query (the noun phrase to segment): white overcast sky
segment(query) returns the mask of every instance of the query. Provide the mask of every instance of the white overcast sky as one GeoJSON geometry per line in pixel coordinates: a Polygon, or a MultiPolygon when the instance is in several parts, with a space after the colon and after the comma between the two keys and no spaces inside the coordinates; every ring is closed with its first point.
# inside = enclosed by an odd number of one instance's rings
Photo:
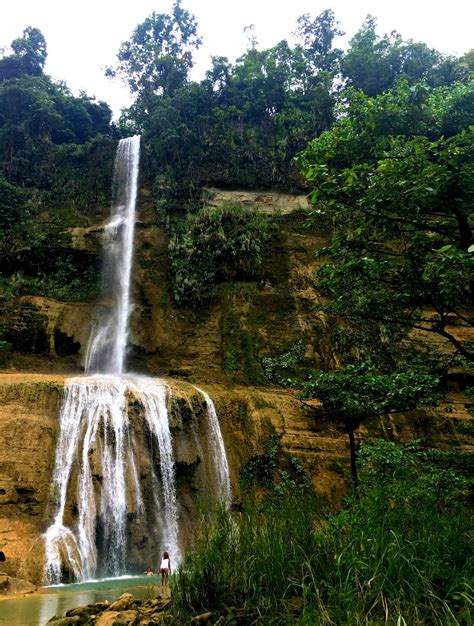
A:
{"type": "MultiPolygon", "coordinates": [[[[313,18],[327,8],[333,9],[341,27],[348,35],[336,44],[344,48],[344,42],[356,32],[369,12],[377,18],[379,35],[396,29],[406,39],[422,41],[446,54],[462,54],[474,47],[474,2],[470,0],[183,0],[182,5],[196,16],[204,42],[197,59],[195,78],[201,78],[210,65],[210,55],[228,56],[232,62],[246,50],[246,40],[242,29],[254,23],[260,48],[270,47],[282,39],[290,38],[298,16],[308,12],[313,18]]],[[[21,0],[0,0],[0,47],[8,46],[28,26],[38,27],[46,38],[48,49],[46,72],[55,78],[65,81],[76,95],[80,89],[108,102],[117,114],[121,107],[131,104],[127,89],[119,80],[111,81],[105,78],[103,68],[113,63],[120,44],[131,37],[133,29],[153,11],[169,12],[173,0],[21,0]]]]}

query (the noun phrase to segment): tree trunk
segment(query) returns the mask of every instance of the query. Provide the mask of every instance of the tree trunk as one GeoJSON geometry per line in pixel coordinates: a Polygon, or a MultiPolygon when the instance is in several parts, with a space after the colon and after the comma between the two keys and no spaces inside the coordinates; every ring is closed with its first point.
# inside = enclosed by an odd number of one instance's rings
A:
{"type": "Polygon", "coordinates": [[[347,432],[349,437],[350,449],[350,456],[351,474],[354,490],[354,495],[358,498],[358,489],[359,485],[357,468],[356,459],[356,450],[354,432],[353,428],[348,427],[347,432]]]}

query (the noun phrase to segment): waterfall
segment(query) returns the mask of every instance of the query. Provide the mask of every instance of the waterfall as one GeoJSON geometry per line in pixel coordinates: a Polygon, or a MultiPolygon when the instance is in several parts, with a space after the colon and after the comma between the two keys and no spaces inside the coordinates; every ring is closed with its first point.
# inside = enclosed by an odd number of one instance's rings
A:
{"type": "MultiPolygon", "coordinates": [[[[104,230],[104,259],[102,273],[102,291],[104,303],[97,324],[92,328],[85,360],[86,375],[66,381],[59,417],[60,427],[52,483],[55,511],[52,524],[45,533],[45,582],[60,583],[64,567],[78,580],[89,580],[97,576],[117,576],[127,573],[130,536],[137,535],[153,549],[168,550],[175,564],[180,562],[179,515],[173,442],[168,407],[169,387],[160,380],[125,373],[128,325],[131,308],[131,281],[140,138],[134,137],[119,141],[115,163],[113,203],[110,219],[104,230]]],[[[213,462],[217,496],[229,505],[231,497],[229,473],[223,440],[214,404],[206,392],[199,389],[207,406],[209,445],[213,462]]],[[[158,560],[159,552],[149,556],[148,566],[158,560]]]]}
{"type": "Polygon", "coordinates": [[[213,457],[215,461],[215,469],[216,475],[215,479],[218,490],[218,498],[229,506],[231,501],[231,491],[229,470],[224,443],[216,411],[214,403],[208,394],[197,387],[196,388],[204,397],[206,404],[209,423],[210,437],[210,443],[213,457]]]}
{"type": "Polygon", "coordinates": [[[102,292],[110,301],[102,320],[92,330],[86,354],[85,371],[121,375],[124,369],[130,310],[130,291],[133,254],[133,244],[139,163],[140,136],[120,140],[117,151],[114,170],[114,194],[111,219],[105,227],[104,240],[104,260],[102,272],[102,292]]]}
{"type": "Polygon", "coordinates": [[[46,533],[46,569],[48,582],[59,582],[61,578],[61,554],[67,553],[77,579],[89,579],[97,575],[98,553],[96,532],[98,521],[101,527],[102,543],[100,550],[102,557],[101,572],[115,577],[126,572],[126,527],[127,513],[132,511],[139,527],[147,528],[149,519],[161,529],[160,535],[168,550],[179,560],[180,554],[177,529],[177,509],[172,442],[168,419],[165,386],[154,380],[136,376],[129,377],[97,376],[70,379],[65,386],[65,396],[60,415],[61,430],[57,446],[53,486],[57,499],[57,508],[54,522],[46,533]],[[151,511],[145,511],[141,486],[138,477],[138,450],[133,441],[133,431],[144,432],[144,428],[133,428],[129,414],[128,398],[131,393],[140,407],[142,418],[153,438],[151,447],[141,440],[140,453],[148,467],[155,465],[154,452],[156,446],[159,458],[159,476],[155,473],[151,480],[156,488],[151,511]],[[74,534],[63,523],[75,464],[77,467],[76,490],[77,526],[74,534]],[[134,502],[128,502],[128,485],[133,496],[134,502]]]}

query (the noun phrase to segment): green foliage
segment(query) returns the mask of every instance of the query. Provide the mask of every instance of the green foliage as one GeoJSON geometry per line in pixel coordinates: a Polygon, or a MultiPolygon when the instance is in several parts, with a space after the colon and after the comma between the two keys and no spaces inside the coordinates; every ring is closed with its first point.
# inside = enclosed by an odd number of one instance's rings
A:
{"type": "Polygon", "coordinates": [[[4,240],[10,230],[17,227],[25,217],[26,211],[24,205],[24,194],[21,189],[12,185],[0,173],[0,242],[4,240]]]}
{"type": "Polygon", "coordinates": [[[61,182],[62,157],[68,152],[59,150],[59,146],[91,142],[94,137],[110,134],[111,109],[104,102],[98,103],[84,95],[77,98],[72,96],[64,85],[55,83],[47,76],[32,77],[28,76],[0,83],[0,169],[11,183],[27,187],[35,187],[48,190],[54,188],[59,189],[61,182]]]}
{"type": "Polygon", "coordinates": [[[264,378],[258,357],[258,351],[254,337],[245,326],[237,313],[232,309],[227,309],[222,316],[222,330],[223,366],[224,371],[237,374],[240,372],[244,374],[247,380],[253,384],[258,385],[264,382],[264,378]]]}
{"type": "Polygon", "coordinates": [[[0,60],[0,285],[2,298],[9,298],[23,294],[43,295],[66,300],[86,299],[96,294],[96,270],[93,256],[69,250],[70,238],[67,228],[78,225],[77,209],[90,215],[109,206],[115,142],[111,140],[111,109],[105,102],[98,102],[84,94],[74,97],[63,83],[56,82],[44,74],[42,69],[46,58],[46,42],[38,29],[28,27],[21,37],[12,43],[13,54],[0,60]]]}
{"type": "Polygon", "coordinates": [[[39,29],[31,27],[27,27],[23,32],[23,37],[16,38],[11,44],[13,54],[0,59],[0,82],[13,78],[17,78],[24,75],[37,76],[42,74],[47,55],[47,48],[45,38],[39,29]]]}
{"type": "Polygon", "coordinates": [[[181,7],[181,0],[175,0],[170,14],[158,14],[154,12],[142,23],[135,28],[132,38],[122,44],[117,56],[119,62],[116,69],[108,68],[107,75],[112,77],[118,74],[127,81],[132,93],[138,92],[143,99],[155,92],[170,96],[186,82],[189,71],[193,66],[192,51],[199,48],[202,39],[197,35],[197,24],[193,15],[181,7]]]}
{"type": "MultiPolygon", "coordinates": [[[[26,28],[23,38],[15,40],[12,44],[14,55],[0,59],[0,172],[10,184],[57,194],[62,190],[61,202],[69,196],[63,188],[71,176],[77,176],[76,187],[86,194],[87,202],[91,202],[91,192],[87,195],[87,185],[92,182],[90,175],[82,182],[80,173],[67,171],[70,161],[82,155],[89,157],[97,150],[98,138],[111,134],[111,108],[104,102],[97,102],[83,93],[78,97],[73,96],[64,83],[54,81],[41,71],[46,57],[46,42],[38,29],[26,28]],[[29,70],[2,77],[2,63],[10,62],[12,58],[23,64],[27,63],[29,70]]],[[[95,173],[101,172],[100,163],[95,162],[95,173]]],[[[103,168],[110,171],[109,162],[105,161],[103,168]]],[[[96,204],[102,201],[101,197],[95,199],[96,204]]],[[[100,184],[105,181],[99,176],[100,184]]]]}
{"type": "Polygon", "coordinates": [[[56,259],[53,266],[44,273],[40,272],[34,273],[30,269],[31,276],[18,271],[7,279],[0,278],[0,293],[5,297],[14,297],[22,295],[40,295],[64,301],[85,301],[90,300],[97,296],[99,291],[98,279],[99,275],[94,261],[91,265],[84,265],[84,260],[70,255],[65,255],[56,259]]]}
{"type": "Polygon", "coordinates": [[[468,483],[465,476],[448,466],[442,453],[419,449],[412,445],[398,447],[392,443],[380,440],[362,448],[360,500],[349,499],[342,512],[325,515],[309,491],[297,496],[288,491],[282,496],[244,502],[242,512],[233,516],[221,508],[212,523],[203,522],[197,543],[186,556],[177,576],[172,582],[172,611],[185,622],[194,612],[211,611],[225,615],[226,607],[240,607],[244,619],[255,623],[340,624],[471,624],[473,559],[469,544],[469,510],[466,503],[468,483]]]}
{"type": "Polygon", "coordinates": [[[318,223],[322,210],[332,220],[334,235],[331,245],[320,253],[327,259],[318,272],[319,288],[332,299],[325,310],[345,317],[350,323],[361,324],[367,319],[395,333],[416,328],[443,335],[462,356],[472,360],[472,354],[448,328],[453,324],[471,326],[470,315],[463,312],[471,306],[473,258],[470,248],[473,242],[470,209],[474,195],[474,135],[470,122],[473,112],[472,85],[456,84],[431,90],[426,85],[403,82],[392,90],[373,98],[348,90],[343,114],[334,127],[313,141],[298,160],[303,172],[314,187],[312,195],[316,208],[312,217],[313,223],[318,223]],[[427,316],[426,308],[434,312],[427,316]]]}
{"type": "Polygon", "coordinates": [[[285,350],[275,357],[262,357],[262,368],[267,379],[272,382],[278,384],[288,384],[290,380],[289,376],[294,377],[302,378],[302,366],[304,362],[306,343],[304,339],[299,339],[285,350]]]}
{"type": "Polygon", "coordinates": [[[47,333],[47,319],[38,309],[34,304],[23,302],[15,306],[8,302],[3,310],[5,321],[2,328],[2,340],[7,342],[14,350],[22,353],[47,354],[49,350],[49,345],[47,333]]]}
{"type": "Polygon", "coordinates": [[[240,472],[240,483],[243,488],[248,488],[254,486],[262,487],[267,489],[272,487],[275,479],[275,473],[277,466],[277,457],[280,450],[280,441],[276,435],[273,435],[267,439],[264,447],[265,449],[263,454],[254,456],[249,459],[242,466],[240,472]]]}
{"type": "Polygon", "coordinates": [[[341,63],[342,75],[346,78],[349,85],[361,90],[369,96],[375,96],[393,87],[396,81],[402,78],[407,79],[411,82],[426,79],[434,86],[451,83],[466,78],[467,73],[464,65],[458,60],[451,57],[445,57],[435,50],[430,48],[424,43],[403,40],[400,34],[394,31],[389,35],[378,37],[376,33],[376,21],[370,14],[364,22],[361,28],[350,41],[350,48],[341,63]]]}
{"type": "Polygon", "coordinates": [[[428,371],[426,367],[415,362],[403,369],[388,373],[380,371],[368,360],[354,365],[350,364],[334,372],[329,372],[312,375],[303,385],[302,397],[315,397],[321,401],[325,415],[331,420],[342,421],[349,438],[351,469],[354,491],[357,495],[359,483],[357,464],[357,454],[354,433],[363,421],[369,417],[413,409],[420,404],[436,404],[439,400],[439,378],[428,371]]]}
{"type": "Polygon", "coordinates": [[[192,50],[200,44],[195,18],[175,4],[170,14],[153,14],[136,29],[131,40],[122,44],[119,53],[119,72],[125,75],[137,97],[135,102],[122,118],[122,128],[139,130],[143,134],[148,174],[154,184],[157,201],[161,211],[168,212],[187,203],[190,207],[199,196],[202,187],[214,185],[251,188],[279,186],[297,188],[301,186],[301,180],[292,163],[293,156],[331,123],[334,100],[332,84],[340,51],[332,49],[333,38],[339,33],[332,11],[326,11],[312,21],[304,15],[299,23],[300,43],[292,48],[285,39],[268,50],[259,50],[253,45],[232,65],[225,56],[212,57],[212,65],[202,82],[187,82],[187,73],[192,64],[192,50]]]}
{"type": "Polygon", "coordinates": [[[342,419],[348,429],[354,429],[367,417],[414,409],[419,404],[435,404],[439,399],[439,379],[424,368],[416,365],[408,366],[404,369],[389,373],[379,372],[370,361],[352,365],[348,365],[334,372],[314,374],[303,385],[303,397],[317,397],[322,403],[325,411],[333,419],[342,419]]]}
{"type": "Polygon", "coordinates": [[[330,9],[324,11],[312,21],[309,14],[305,14],[299,17],[297,21],[297,25],[296,34],[303,44],[303,49],[306,56],[316,72],[321,71],[331,72],[337,70],[343,54],[342,50],[333,48],[333,38],[346,34],[340,30],[333,11],[330,9]]]}
{"type": "Polygon", "coordinates": [[[279,439],[274,433],[266,440],[263,454],[250,457],[242,466],[240,472],[240,485],[243,490],[262,489],[274,499],[285,498],[289,493],[294,496],[298,493],[302,494],[309,493],[311,486],[311,481],[299,459],[292,455],[283,456],[279,439]]]}
{"type": "Polygon", "coordinates": [[[22,214],[22,220],[3,228],[3,236],[0,243],[1,260],[0,269],[0,294],[5,298],[11,298],[21,295],[42,295],[64,300],[77,301],[94,297],[98,290],[98,272],[94,255],[70,249],[70,238],[60,217],[42,221],[35,217],[35,207],[28,203],[28,208],[22,214]]]}
{"type": "Polygon", "coordinates": [[[345,84],[360,89],[370,96],[376,96],[404,80],[414,89],[414,99],[422,97],[423,90],[416,86],[417,81],[425,80],[427,85],[443,87],[468,78],[468,61],[444,56],[424,44],[404,40],[396,33],[379,38],[375,31],[375,20],[369,16],[352,40],[350,50],[345,54],[334,46],[335,39],[342,34],[333,12],[327,9],[313,19],[308,13],[298,19],[296,31],[297,43],[291,47],[286,39],[269,49],[259,50],[251,37],[248,50],[232,65],[226,57],[212,56],[212,65],[201,82],[189,82],[188,73],[193,64],[193,52],[201,43],[195,18],[175,1],[169,14],[154,13],[136,28],[130,40],[123,43],[119,49],[117,70],[108,69],[109,75],[119,74],[127,80],[137,100],[122,116],[121,125],[125,132],[143,133],[148,176],[153,183],[160,212],[166,214],[185,204],[192,207],[204,186],[223,186],[251,188],[274,187],[301,189],[304,183],[294,166],[293,159],[312,139],[331,127],[335,119],[334,108],[338,100],[344,102],[348,91],[341,96],[341,74],[345,84]]]}
{"type": "Polygon", "coordinates": [[[4,328],[0,326],[0,367],[5,366],[10,356],[12,348],[12,344],[9,342],[3,339],[4,332],[5,332],[4,328]]]}
{"type": "Polygon", "coordinates": [[[456,432],[467,436],[474,437],[474,415],[473,406],[471,405],[468,410],[473,417],[470,419],[460,421],[456,426],[456,432]]]}
{"type": "Polygon", "coordinates": [[[416,505],[427,506],[454,513],[468,496],[472,477],[471,467],[472,455],[461,455],[434,449],[424,449],[413,443],[398,446],[392,442],[381,440],[361,446],[359,456],[362,467],[361,476],[361,491],[383,490],[385,500],[392,510],[397,507],[406,508],[408,512],[416,509],[416,505]],[[456,457],[466,456],[468,467],[456,457]],[[415,475],[422,466],[424,472],[414,480],[415,475]]]}
{"type": "Polygon", "coordinates": [[[340,355],[341,365],[356,364],[362,359],[368,359],[383,371],[388,371],[395,368],[402,357],[406,357],[400,347],[399,341],[403,337],[403,333],[392,325],[374,322],[370,319],[364,318],[363,322],[351,319],[349,324],[335,316],[331,316],[329,322],[327,330],[331,338],[331,343],[334,347],[335,352],[340,355]]]}
{"type": "Polygon", "coordinates": [[[265,247],[270,237],[270,226],[266,218],[247,209],[236,206],[227,206],[222,208],[204,208],[193,214],[189,214],[176,230],[170,241],[169,247],[174,296],[177,303],[198,306],[214,295],[217,283],[258,278],[265,253],[265,247]]]}

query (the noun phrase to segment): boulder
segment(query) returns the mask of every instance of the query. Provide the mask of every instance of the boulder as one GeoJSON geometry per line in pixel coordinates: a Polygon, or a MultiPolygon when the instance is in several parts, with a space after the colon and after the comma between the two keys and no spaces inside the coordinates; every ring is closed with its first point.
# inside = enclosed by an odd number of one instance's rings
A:
{"type": "Polygon", "coordinates": [[[27,594],[36,591],[37,587],[30,582],[22,579],[12,577],[5,574],[0,574],[0,595],[12,595],[27,594]]]}
{"type": "Polygon", "coordinates": [[[133,605],[134,601],[133,595],[129,593],[124,593],[115,601],[111,603],[108,610],[109,612],[118,611],[125,611],[133,605]]]}
{"type": "Polygon", "coordinates": [[[120,611],[109,611],[109,610],[100,615],[94,626],[120,626],[124,625],[128,626],[132,626],[139,623],[139,615],[138,611],[134,610],[120,611]]]}
{"type": "Polygon", "coordinates": [[[47,623],[53,626],[71,626],[77,624],[83,624],[81,617],[77,616],[65,617],[54,617],[47,623]]]}

